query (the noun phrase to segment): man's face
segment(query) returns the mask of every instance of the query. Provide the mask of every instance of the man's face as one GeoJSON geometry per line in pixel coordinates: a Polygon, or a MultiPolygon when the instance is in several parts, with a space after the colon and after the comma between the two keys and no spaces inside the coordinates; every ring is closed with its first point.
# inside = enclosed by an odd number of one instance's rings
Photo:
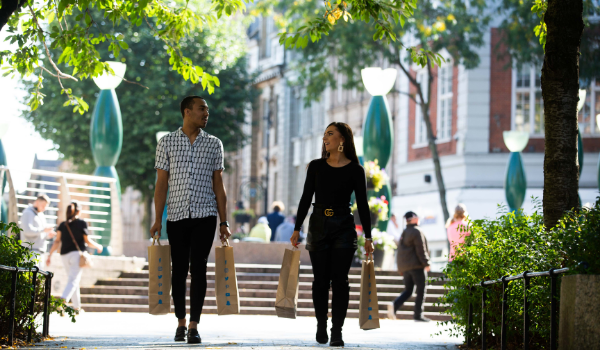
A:
{"type": "Polygon", "coordinates": [[[411,224],[418,225],[419,223],[419,218],[417,217],[413,217],[409,219],[407,219],[407,224],[411,224]]]}
{"type": "Polygon", "coordinates": [[[186,114],[186,118],[196,126],[202,129],[206,127],[208,121],[209,113],[209,109],[207,104],[205,100],[199,98],[195,98],[193,108],[185,110],[186,114]]]}
{"type": "Polygon", "coordinates": [[[44,200],[36,199],[34,203],[34,207],[39,211],[37,212],[44,212],[46,209],[48,205],[48,203],[44,200]]]}

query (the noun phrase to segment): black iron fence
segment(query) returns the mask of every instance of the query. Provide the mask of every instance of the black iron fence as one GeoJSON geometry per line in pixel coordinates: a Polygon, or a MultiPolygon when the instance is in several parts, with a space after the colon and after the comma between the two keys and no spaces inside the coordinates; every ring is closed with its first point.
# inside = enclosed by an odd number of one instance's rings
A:
{"type": "MultiPolygon", "coordinates": [[[[502,308],[501,341],[501,350],[506,350],[507,346],[507,322],[508,300],[508,284],[510,281],[523,279],[524,283],[523,336],[523,349],[528,350],[529,348],[530,333],[529,335],[530,322],[528,294],[528,290],[530,286],[530,279],[534,277],[551,277],[550,291],[551,301],[550,350],[557,350],[557,316],[558,312],[557,279],[558,276],[569,271],[569,268],[556,269],[554,268],[548,271],[540,272],[533,272],[527,271],[515,276],[505,276],[496,280],[492,280],[482,281],[479,286],[475,286],[470,288],[482,287],[482,315],[481,346],[482,350],[487,350],[486,341],[486,316],[485,305],[487,296],[486,287],[495,284],[502,283],[502,308]]],[[[469,304],[468,311],[466,344],[469,349],[472,342],[470,338],[473,313],[473,305],[469,304]]]]}
{"type": "MultiPolygon", "coordinates": [[[[15,267],[0,265],[0,270],[8,271],[12,273],[11,288],[9,306],[9,332],[8,336],[10,345],[14,346],[15,317],[16,297],[18,273],[23,272],[32,272],[32,287],[31,298],[29,308],[29,315],[33,317],[36,294],[37,274],[40,274],[46,276],[44,287],[43,325],[42,336],[47,337],[49,333],[49,305],[53,273],[51,272],[40,270],[38,267],[28,268],[15,267]]],[[[32,321],[28,331],[27,342],[31,342],[34,325],[32,321]]]]}

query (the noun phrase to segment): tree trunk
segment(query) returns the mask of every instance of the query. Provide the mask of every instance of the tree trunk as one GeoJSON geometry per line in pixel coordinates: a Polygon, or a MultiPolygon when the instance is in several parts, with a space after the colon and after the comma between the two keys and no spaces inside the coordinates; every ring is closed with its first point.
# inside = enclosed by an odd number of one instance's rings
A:
{"type": "Polygon", "coordinates": [[[579,51],[580,41],[584,25],[582,18],[583,5],[581,0],[549,0],[545,19],[547,27],[547,37],[541,82],[544,105],[545,125],[544,191],[543,198],[544,223],[547,229],[554,227],[566,211],[573,209],[578,207],[578,183],[579,179],[578,148],[578,123],[577,110],[579,83],[579,51]]]}
{"type": "Polygon", "coordinates": [[[1,0],[0,17],[0,32],[8,21],[11,16],[17,11],[18,11],[26,0],[1,0]]]}

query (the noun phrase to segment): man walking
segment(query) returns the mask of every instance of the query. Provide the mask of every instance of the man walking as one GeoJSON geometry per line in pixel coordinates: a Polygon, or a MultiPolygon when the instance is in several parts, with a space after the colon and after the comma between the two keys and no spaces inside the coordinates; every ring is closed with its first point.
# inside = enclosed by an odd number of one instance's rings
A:
{"type": "Polygon", "coordinates": [[[267,215],[268,224],[270,228],[272,233],[270,241],[275,241],[275,234],[278,227],[285,222],[285,217],[282,212],[285,208],[284,204],[279,201],[274,201],[272,204],[273,212],[267,215]]]}
{"type": "Polygon", "coordinates": [[[388,305],[388,314],[391,319],[395,319],[397,310],[412,296],[414,287],[416,285],[417,296],[415,301],[414,312],[414,317],[415,321],[428,322],[431,320],[423,316],[423,303],[426,287],[427,273],[430,269],[429,262],[430,259],[427,240],[419,225],[419,218],[414,212],[410,211],[405,214],[407,226],[402,233],[398,247],[397,258],[398,271],[404,278],[405,290],[392,304],[388,305]]]}
{"type": "Polygon", "coordinates": [[[167,197],[167,189],[169,189],[167,216],[167,233],[171,249],[172,271],[172,295],[178,324],[174,341],[184,341],[187,333],[187,343],[202,343],[197,329],[206,294],[207,284],[206,275],[207,263],[217,225],[217,214],[221,220],[219,227],[221,241],[228,239],[231,234],[226,219],[226,209],[227,197],[222,178],[223,164],[223,145],[219,139],[203,131],[207,124],[210,111],[205,100],[199,96],[188,96],[181,101],[180,109],[183,119],[183,127],[165,136],[158,142],[155,166],[157,170],[157,181],[155,191],[155,222],[150,231],[151,236],[160,236],[162,215],[167,197]],[[189,331],[186,327],[186,281],[189,269],[191,275],[189,331]]]}
{"type": "MultiPolygon", "coordinates": [[[[52,228],[47,226],[46,218],[43,212],[45,211],[50,202],[50,200],[48,196],[44,194],[38,196],[34,202],[24,209],[21,219],[21,239],[22,245],[30,248],[35,255],[34,259],[38,260],[40,256],[46,252],[46,240],[53,238],[56,234],[52,228]]],[[[37,265],[41,268],[42,259],[37,265]]]]}

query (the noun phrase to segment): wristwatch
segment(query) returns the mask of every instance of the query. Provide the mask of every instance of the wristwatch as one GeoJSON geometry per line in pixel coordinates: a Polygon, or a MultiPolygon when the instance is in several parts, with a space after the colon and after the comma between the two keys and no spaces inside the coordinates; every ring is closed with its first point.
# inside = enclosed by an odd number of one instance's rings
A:
{"type": "Polygon", "coordinates": [[[230,227],[229,223],[227,222],[229,221],[224,221],[220,223],[220,226],[223,226],[230,227]]]}

